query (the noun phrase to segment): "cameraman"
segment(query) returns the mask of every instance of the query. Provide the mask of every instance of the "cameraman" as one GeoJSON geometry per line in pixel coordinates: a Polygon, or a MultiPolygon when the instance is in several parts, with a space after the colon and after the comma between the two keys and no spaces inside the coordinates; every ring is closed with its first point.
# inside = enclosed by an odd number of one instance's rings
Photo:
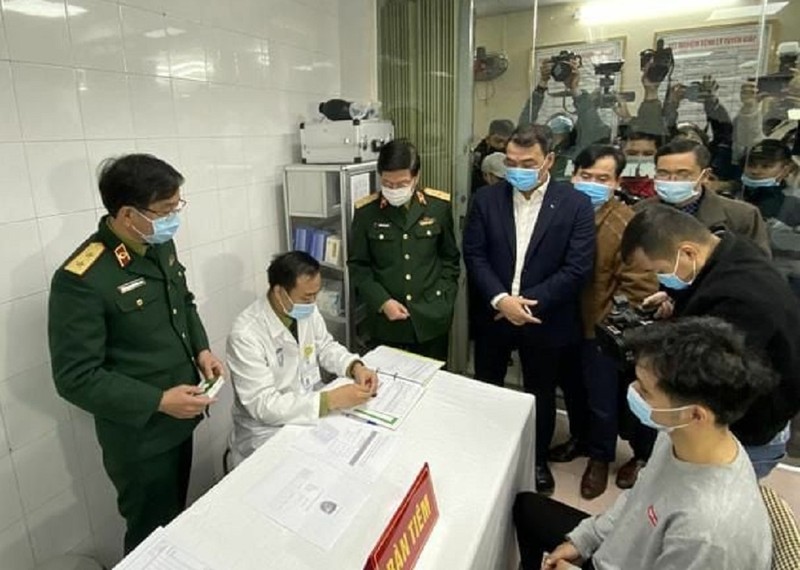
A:
{"type": "Polygon", "coordinates": [[[594,207],[597,242],[593,277],[582,293],[581,307],[584,339],[581,350],[582,382],[567,382],[564,387],[584,384],[588,401],[588,434],[586,442],[570,441],[551,450],[550,460],[556,462],[570,461],[582,453],[588,453],[589,459],[581,481],[580,492],[583,499],[592,500],[606,491],[610,463],[615,460],[618,422],[618,371],[616,362],[600,352],[595,336],[595,326],[605,319],[612,307],[612,299],[618,295],[625,295],[630,302],[638,306],[646,297],[656,292],[659,287],[654,273],[622,259],[620,255],[620,240],[626,225],[635,214],[632,210],[614,197],[614,191],[619,187],[621,174],[625,167],[625,157],[618,147],[606,145],[592,145],[580,153],[574,161],[576,172],[571,180],[575,188],[589,197],[594,207]]]}
{"type": "Polygon", "coordinates": [[[688,138],[706,146],[712,154],[711,165],[714,173],[722,180],[735,180],[739,173],[734,171],[732,151],[733,141],[733,124],[727,110],[720,101],[717,95],[719,85],[711,75],[705,75],[701,82],[694,82],[691,89],[679,83],[671,87],[664,105],[664,116],[667,128],[672,136],[688,138]],[[702,104],[706,115],[707,124],[711,127],[712,135],[710,139],[704,130],[693,124],[678,125],[679,105],[685,100],[702,104]]]}
{"type": "MultiPolygon", "coordinates": [[[[591,94],[580,88],[580,63],[578,57],[574,57],[561,63],[569,66],[570,72],[563,81],[564,87],[572,98],[577,118],[574,127],[574,133],[572,137],[561,137],[563,141],[561,147],[555,149],[556,153],[570,159],[578,154],[583,149],[594,143],[610,141],[611,128],[603,122],[600,116],[595,102],[591,94]],[[569,146],[563,143],[569,140],[569,146]]],[[[542,61],[540,68],[540,78],[536,87],[525,104],[520,114],[518,126],[537,123],[538,117],[546,95],[554,66],[553,59],[542,61]]],[[[563,178],[563,170],[551,173],[556,179],[563,178]]],[[[558,126],[549,124],[555,116],[548,121],[548,126],[552,128],[558,126]]],[[[567,161],[563,160],[564,167],[567,161]]]]}
{"type": "Polygon", "coordinates": [[[715,316],[728,321],[742,331],[750,348],[762,355],[778,374],[780,382],[777,388],[755,401],[742,418],[730,426],[733,432],[745,446],[759,478],[765,477],[784,456],[789,435],[788,422],[800,409],[800,304],[785,280],[774,266],[750,240],[725,231],[719,238],[695,218],[671,207],[658,205],[637,214],[628,225],[622,238],[621,253],[624,259],[633,260],[656,273],[661,284],[676,298],[674,302],[666,292],[659,292],[645,301],[645,305],[659,305],[657,318],[692,316],[715,316]]]}

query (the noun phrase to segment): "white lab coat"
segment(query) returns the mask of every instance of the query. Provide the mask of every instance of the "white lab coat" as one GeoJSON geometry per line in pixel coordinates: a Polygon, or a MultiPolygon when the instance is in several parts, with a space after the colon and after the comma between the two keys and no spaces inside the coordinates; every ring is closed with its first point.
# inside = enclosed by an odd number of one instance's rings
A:
{"type": "Polygon", "coordinates": [[[227,345],[227,359],[235,394],[233,409],[234,429],[231,440],[232,460],[236,466],[277,432],[284,424],[313,424],[318,420],[320,404],[319,366],[339,376],[344,376],[348,368],[358,357],[333,339],[327,330],[323,317],[316,308],[311,316],[298,322],[298,343],[264,297],[253,303],[236,318],[227,345]]]}

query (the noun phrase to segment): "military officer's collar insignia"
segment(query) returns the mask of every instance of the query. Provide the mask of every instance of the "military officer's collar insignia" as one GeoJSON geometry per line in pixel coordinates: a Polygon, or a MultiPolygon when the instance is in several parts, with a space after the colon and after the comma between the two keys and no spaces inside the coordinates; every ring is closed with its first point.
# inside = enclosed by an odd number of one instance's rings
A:
{"type": "Polygon", "coordinates": [[[132,261],[131,257],[125,245],[121,243],[114,249],[114,253],[119,264],[121,268],[127,267],[132,261]]]}
{"type": "Polygon", "coordinates": [[[419,225],[422,226],[427,226],[435,224],[436,219],[429,217],[426,216],[419,221],[419,225]]]}
{"type": "Polygon", "coordinates": [[[416,194],[418,201],[423,205],[427,205],[427,202],[424,193],[420,191],[417,191],[416,194]]]}
{"type": "Polygon", "coordinates": [[[174,254],[170,254],[168,261],[169,266],[171,267],[175,264],[176,258],[174,254]]]}
{"type": "Polygon", "coordinates": [[[389,204],[387,199],[385,197],[381,196],[379,208],[382,209],[386,208],[389,204]]]}

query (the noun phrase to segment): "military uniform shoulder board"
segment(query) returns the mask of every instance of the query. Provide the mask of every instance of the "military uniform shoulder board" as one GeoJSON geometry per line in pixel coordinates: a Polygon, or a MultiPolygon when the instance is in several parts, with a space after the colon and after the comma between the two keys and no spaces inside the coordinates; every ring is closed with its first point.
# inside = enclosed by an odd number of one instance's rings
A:
{"type": "Polygon", "coordinates": [[[97,242],[91,242],[64,267],[65,270],[77,275],[81,276],[99,259],[105,248],[104,244],[97,242]]]}
{"type": "Polygon", "coordinates": [[[428,188],[424,188],[424,194],[444,201],[451,202],[451,197],[450,193],[434,189],[428,188]]]}
{"type": "Polygon", "coordinates": [[[381,196],[380,192],[375,192],[361,198],[355,202],[355,209],[359,209],[375,201],[381,196]]]}

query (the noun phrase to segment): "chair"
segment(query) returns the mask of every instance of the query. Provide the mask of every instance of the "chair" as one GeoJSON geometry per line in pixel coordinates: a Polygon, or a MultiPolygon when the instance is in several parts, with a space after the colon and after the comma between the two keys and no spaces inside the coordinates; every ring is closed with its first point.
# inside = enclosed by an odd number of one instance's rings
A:
{"type": "Polygon", "coordinates": [[[769,516],[773,540],[772,570],[800,570],[800,531],[791,509],[785,501],[773,490],[761,485],[760,490],[769,516]]]}

